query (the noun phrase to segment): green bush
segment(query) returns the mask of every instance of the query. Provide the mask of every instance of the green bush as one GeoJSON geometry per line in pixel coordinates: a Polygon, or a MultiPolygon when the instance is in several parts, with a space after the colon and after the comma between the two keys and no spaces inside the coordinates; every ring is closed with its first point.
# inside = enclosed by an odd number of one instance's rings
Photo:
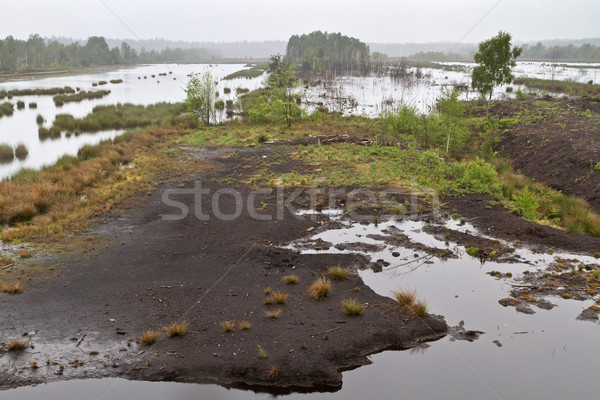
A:
{"type": "Polygon", "coordinates": [[[539,206],[539,202],[537,198],[534,194],[530,192],[528,188],[526,188],[517,195],[513,197],[513,199],[516,205],[521,212],[524,218],[531,221],[534,221],[538,219],[540,215],[537,210],[539,206]]]}

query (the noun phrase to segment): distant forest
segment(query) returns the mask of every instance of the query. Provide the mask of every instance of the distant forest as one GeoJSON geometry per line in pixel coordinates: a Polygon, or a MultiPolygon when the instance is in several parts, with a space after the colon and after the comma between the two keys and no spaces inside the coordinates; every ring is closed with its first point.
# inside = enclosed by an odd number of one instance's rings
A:
{"type": "Polygon", "coordinates": [[[58,70],[76,67],[99,66],[129,64],[167,62],[192,62],[214,58],[214,53],[206,49],[198,48],[164,48],[159,51],[147,51],[143,49],[139,52],[129,46],[125,41],[118,47],[110,48],[103,37],[90,37],[84,45],[77,42],[69,44],[64,44],[57,41],[46,41],[38,35],[32,35],[26,40],[19,40],[9,36],[5,39],[0,41],[0,72],[18,72],[48,70],[58,70]]]}
{"type": "Polygon", "coordinates": [[[289,39],[286,51],[286,60],[295,64],[304,72],[329,73],[359,73],[364,74],[370,70],[370,53],[369,46],[357,39],[343,35],[340,33],[331,33],[316,31],[309,34],[300,36],[294,35],[289,39]]]}
{"type": "MultiPolygon", "coordinates": [[[[164,39],[130,40],[106,39],[102,37],[91,37],[83,41],[57,37],[45,38],[35,34],[26,39],[19,39],[9,36],[0,41],[0,73],[54,70],[61,70],[77,67],[167,62],[194,62],[227,59],[267,58],[273,54],[284,53],[301,68],[314,71],[326,69],[338,72],[363,72],[369,68],[370,50],[380,58],[385,55],[392,58],[405,57],[435,61],[440,60],[470,60],[478,47],[474,44],[428,43],[373,43],[365,44],[359,40],[338,34],[315,32],[307,35],[294,35],[287,44],[283,41],[250,42],[244,41],[227,43],[222,42],[174,41],[164,39]]],[[[567,61],[583,61],[600,62],[600,39],[559,40],[520,44],[524,49],[521,59],[567,61]]]]}

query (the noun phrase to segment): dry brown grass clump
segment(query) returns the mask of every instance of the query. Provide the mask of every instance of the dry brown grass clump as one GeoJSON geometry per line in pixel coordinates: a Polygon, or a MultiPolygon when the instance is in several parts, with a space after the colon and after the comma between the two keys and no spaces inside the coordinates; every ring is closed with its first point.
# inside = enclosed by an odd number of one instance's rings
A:
{"type": "Polygon", "coordinates": [[[279,317],[281,315],[282,311],[281,309],[276,309],[278,310],[269,311],[265,312],[265,316],[268,318],[274,319],[279,317]]]}
{"type": "Polygon", "coordinates": [[[271,366],[267,371],[267,376],[272,379],[273,378],[277,377],[279,374],[278,368],[274,366],[271,366]]]}
{"type": "Polygon", "coordinates": [[[331,283],[330,279],[323,277],[319,278],[310,285],[306,293],[312,298],[318,300],[322,299],[328,296],[330,292],[331,288],[331,283]]]}
{"type": "Polygon", "coordinates": [[[7,343],[6,346],[7,350],[15,352],[22,351],[27,347],[29,343],[29,339],[19,340],[18,338],[7,343]]]}
{"type": "Polygon", "coordinates": [[[147,330],[140,336],[139,340],[145,345],[150,345],[154,343],[160,335],[160,331],[158,330],[147,330]]]}
{"type": "Polygon", "coordinates": [[[410,310],[414,316],[418,317],[422,317],[428,314],[426,301],[416,299],[416,291],[413,289],[398,289],[392,292],[394,296],[397,301],[400,308],[410,310]]]}
{"type": "Polygon", "coordinates": [[[23,289],[19,281],[16,282],[10,283],[3,282],[1,288],[2,292],[10,294],[17,294],[22,293],[23,289]]]}
{"type": "Polygon", "coordinates": [[[239,329],[242,330],[246,330],[251,328],[251,323],[248,321],[243,321],[239,323],[239,329]]]}
{"type": "Polygon", "coordinates": [[[235,322],[233,321],[224,321],[220,323],[220,324],[226,333],[227,332],[234,330],[235,326],[235,322]]]}
{"type": "Polygon", "coordinates": [[[298,282],[299,281],[299,277],[296,275],[285,275],[287,276],[283,276],[282,279],[285,283],[290,284],[294,284],[298,282]]]}
{"type": "Polygon", "coordinates": [[[169,337],[172,337],[183,336],[186,332],[189,326],[189,325],[188,321],[184,320],[180,322],[174,322],[166,327],[166,332],[169,337]]]}

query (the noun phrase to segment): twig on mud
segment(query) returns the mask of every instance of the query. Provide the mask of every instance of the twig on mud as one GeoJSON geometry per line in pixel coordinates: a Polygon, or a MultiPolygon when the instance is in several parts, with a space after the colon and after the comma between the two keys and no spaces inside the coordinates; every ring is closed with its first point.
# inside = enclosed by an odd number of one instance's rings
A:
{"type": "Polygon", "coordinates": [[[3,270],[10,268],[10,267],[14,266],[14,263],[7,265],[1,268],[3,270]]]}
{"type": "Polygon", "coordinates": [[[83,334],[77,342],[75,346],[78,347],[84,339],[85,338],[87,334],[84,334],[84,336],[83,334]]]}
{"type": "Polygon", "coordinates": [[[316,336],[333,332],[334,331],[341,329],[341,327],[337,327],[335,328],[321,332],[315,334],[309,335],[312,336],[316,336]]]}

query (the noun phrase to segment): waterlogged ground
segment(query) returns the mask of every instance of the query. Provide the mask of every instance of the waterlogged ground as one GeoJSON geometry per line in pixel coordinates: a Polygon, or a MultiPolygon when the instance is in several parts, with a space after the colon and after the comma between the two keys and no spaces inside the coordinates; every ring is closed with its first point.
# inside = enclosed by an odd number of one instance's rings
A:
{"type": "Polygon", "coordinates": [[[75,155],[83,145],[92,144],[115,137],[123,132],[119,130],[102,131],[67,137],[63,131],[61,138],[41,141],[38,136],[38,125],[35,118],[39,113],[45,120],[43,126],[50,127],[57,114],[67,113],[79,118],[91,113],[94,106],[127,103],[146,105],[162,102],[181,102],[185,100],[185,89],[190,73],[200,73],[208,69],[219,81],[218,86],[222,100],[237,100],[235,89],[239,87],[254,90],[262,85],[262,78],[222,80],[224,76],[244,68],[244,64],[185,64],[161,64],[119,69],[96,73],[28,80],[0,83],[0,90],[51,88],[68,86],[86,91],[111,90],[110,94],[102,98],[66,103],[61,107],[56,107],[51,96],[16,96],[11,99],[5,99],[0,102],[9,101],[15,105],[15,110],[13,116],[0,117],[0,143],[8,143],[14,147],[19,143],[25,144],[29,151],[28,157],[21,161],[16,159],[11,163],[0,164],[0,178],[9,176],[22,168],[36,168],[54,163],[57,159],[66,154],[75,155]],[[20,100],[25,101],[26,107],[22,110],[16,110],[16,102],[20,100]],[[28,104],[32,102],[37,102],[37,109],[29,109],[28,104]],[[107,85],[91,86],[100,81],[107,81],[107,85]],[[112,84],[109,80],[124,80],[119,84],[112,84]],[[231,93],[227,94],[223,92],[224,87],[231,88],[231,93]]]}
{"type": "MultiPolygon", "coordinates": [[[[78,103],[67,103],[61,107],[56,107],[51,96],[22,96],[1,100],[15,103],[20,100],[26,103],[25,109],[15,111],[13,116],[0,117],[0,143],[7,143],[13,146],[23,142],[30,152],[26,159],[0,164],[0,178],[7,177],[24,167],[35,168],[51,164],[65,154],[74,155],[83,145],[94,144],[121,134],[120,130],[101,131],[67,138],[64,131],[60,139],[39,140],[36,117],[39,113],[45,120],[43,126],[49,127],[58,113],[68,113],[78,117],[85,117],[97,105],[128,103],[148,105],[159,102],[179,102],[185,99],[184,90],[190,74],[208,70],[219,79],[219,91],[223,100],[236,100],[235,88],[239,87],[253,90],[263,85],[264,78],[221,80],[224,76],[244,68],[243,64],[194,65],[162,64],[120,69],[88,74],[0,83],[0,90],[48,88],[69,86],[83,90],[111,90],[110,94],[102,99],[84,100],[78,103]],[[104,79],[109,84],[95,87],[91,85],[104,79]],[[123,83],[117,84],[109,83],[113,79],[122,79],[123,83]],[[37,102],[37,109],[28,108],[30,102],[37,102]],[[231,88],[231,94],[223,94],[224,87],[231,88]]],[[[393,79],[389,77],[337,77],[334,81],[322,82],[315,86],[309,85],[301,88],[304,103],[309,111],[321,105],[332,111],[375,117],[385,110],[404,105],[413,106],[422,111],[431,111],[442,92],[456,86],[466,88],[470,83],[470,70],[473,64],[457,63],[447,63],[463,65],[466,69],[461,72],[427,68],[421,68],[421,78],[415,78],[416,68],[407,69],[412,75],[404,79],[393,79]]],[[[546,79],[569,80],[580,82],[597,81],[600,64],[593,64],[566,66],[535,62],[520,62],[514,72],[517,77],[526,76],[546,79]]],[[[506,93],[506,87],[496,87],[493,98],[497,99],[514,97],[514,93],[506,93]]],[[[478,94],[463,90],[462,99],[476,98],[478,94]]],[[[521,87],[514,87],[515,91],[521,87]]]]}
{"type": "MultiPolygon", "coordinates": [[[[403,397],[414,399],[449,398],[503,399],[566,398],[576,392],[580,398],[595,398],[600,388],[596,369],[600,350],[597,345],[599,323],[575,319],[583,310],[593,304],[596,295],[584,301],[570,300],[551,294],[538,299],[553,305],[551,310],[531,304],[532,315],[519,312],[513,307],[504,307],[498,303],[517,287],[521,287],[523,274],[543,274],[549,265],[566,260],[594,267],[599,261],[592,257],[543,249],[534,250],[523,244],[496,240],[478,232],[471,224],[448,218],[440,218],[433,223],[421,220],[391,219],[378,224],[353,222],[336,210],[327,210],[325,214],[334,222],[313,230],[303,239],[289,243],[286,247],[307,254],[337,254],[352,253],[366,255],[372,262],[359,272],[364,282],[379,294],[389,297],[396,288],[416,288],[419,297],[426,299],[430,311],[444,316],[450,326],[459,326],[484,333],[467,332],[461,336],[452,334],[438,341],[423,344],[408,351],[387,351],[370,357],[373,364],[344,373],[342,390],[332,393],[292,394],[280,397],[288,399],[312,398],[325,399],[360,399],[368,397],[395,398],[401,392],[403,397]],[[484,262],[466,254],[465,245],[428,232],[446,231],[496,243],[502,250],[497,259],[484,262]]],[[[53,383],[48,385],[0,392],[0,398],[13,399],[35,398],[41,395],[48,399],[69,397],[75,398],[83,393],[91,393],[109,399],[141,394],[150,399],[196,396],[233,399],[266,398],[271,396],[210,385],[133,382],[117,379],[104,379],[53,383]]],[[[305,217],[319,213],[301,212],[305,217]]]]}

